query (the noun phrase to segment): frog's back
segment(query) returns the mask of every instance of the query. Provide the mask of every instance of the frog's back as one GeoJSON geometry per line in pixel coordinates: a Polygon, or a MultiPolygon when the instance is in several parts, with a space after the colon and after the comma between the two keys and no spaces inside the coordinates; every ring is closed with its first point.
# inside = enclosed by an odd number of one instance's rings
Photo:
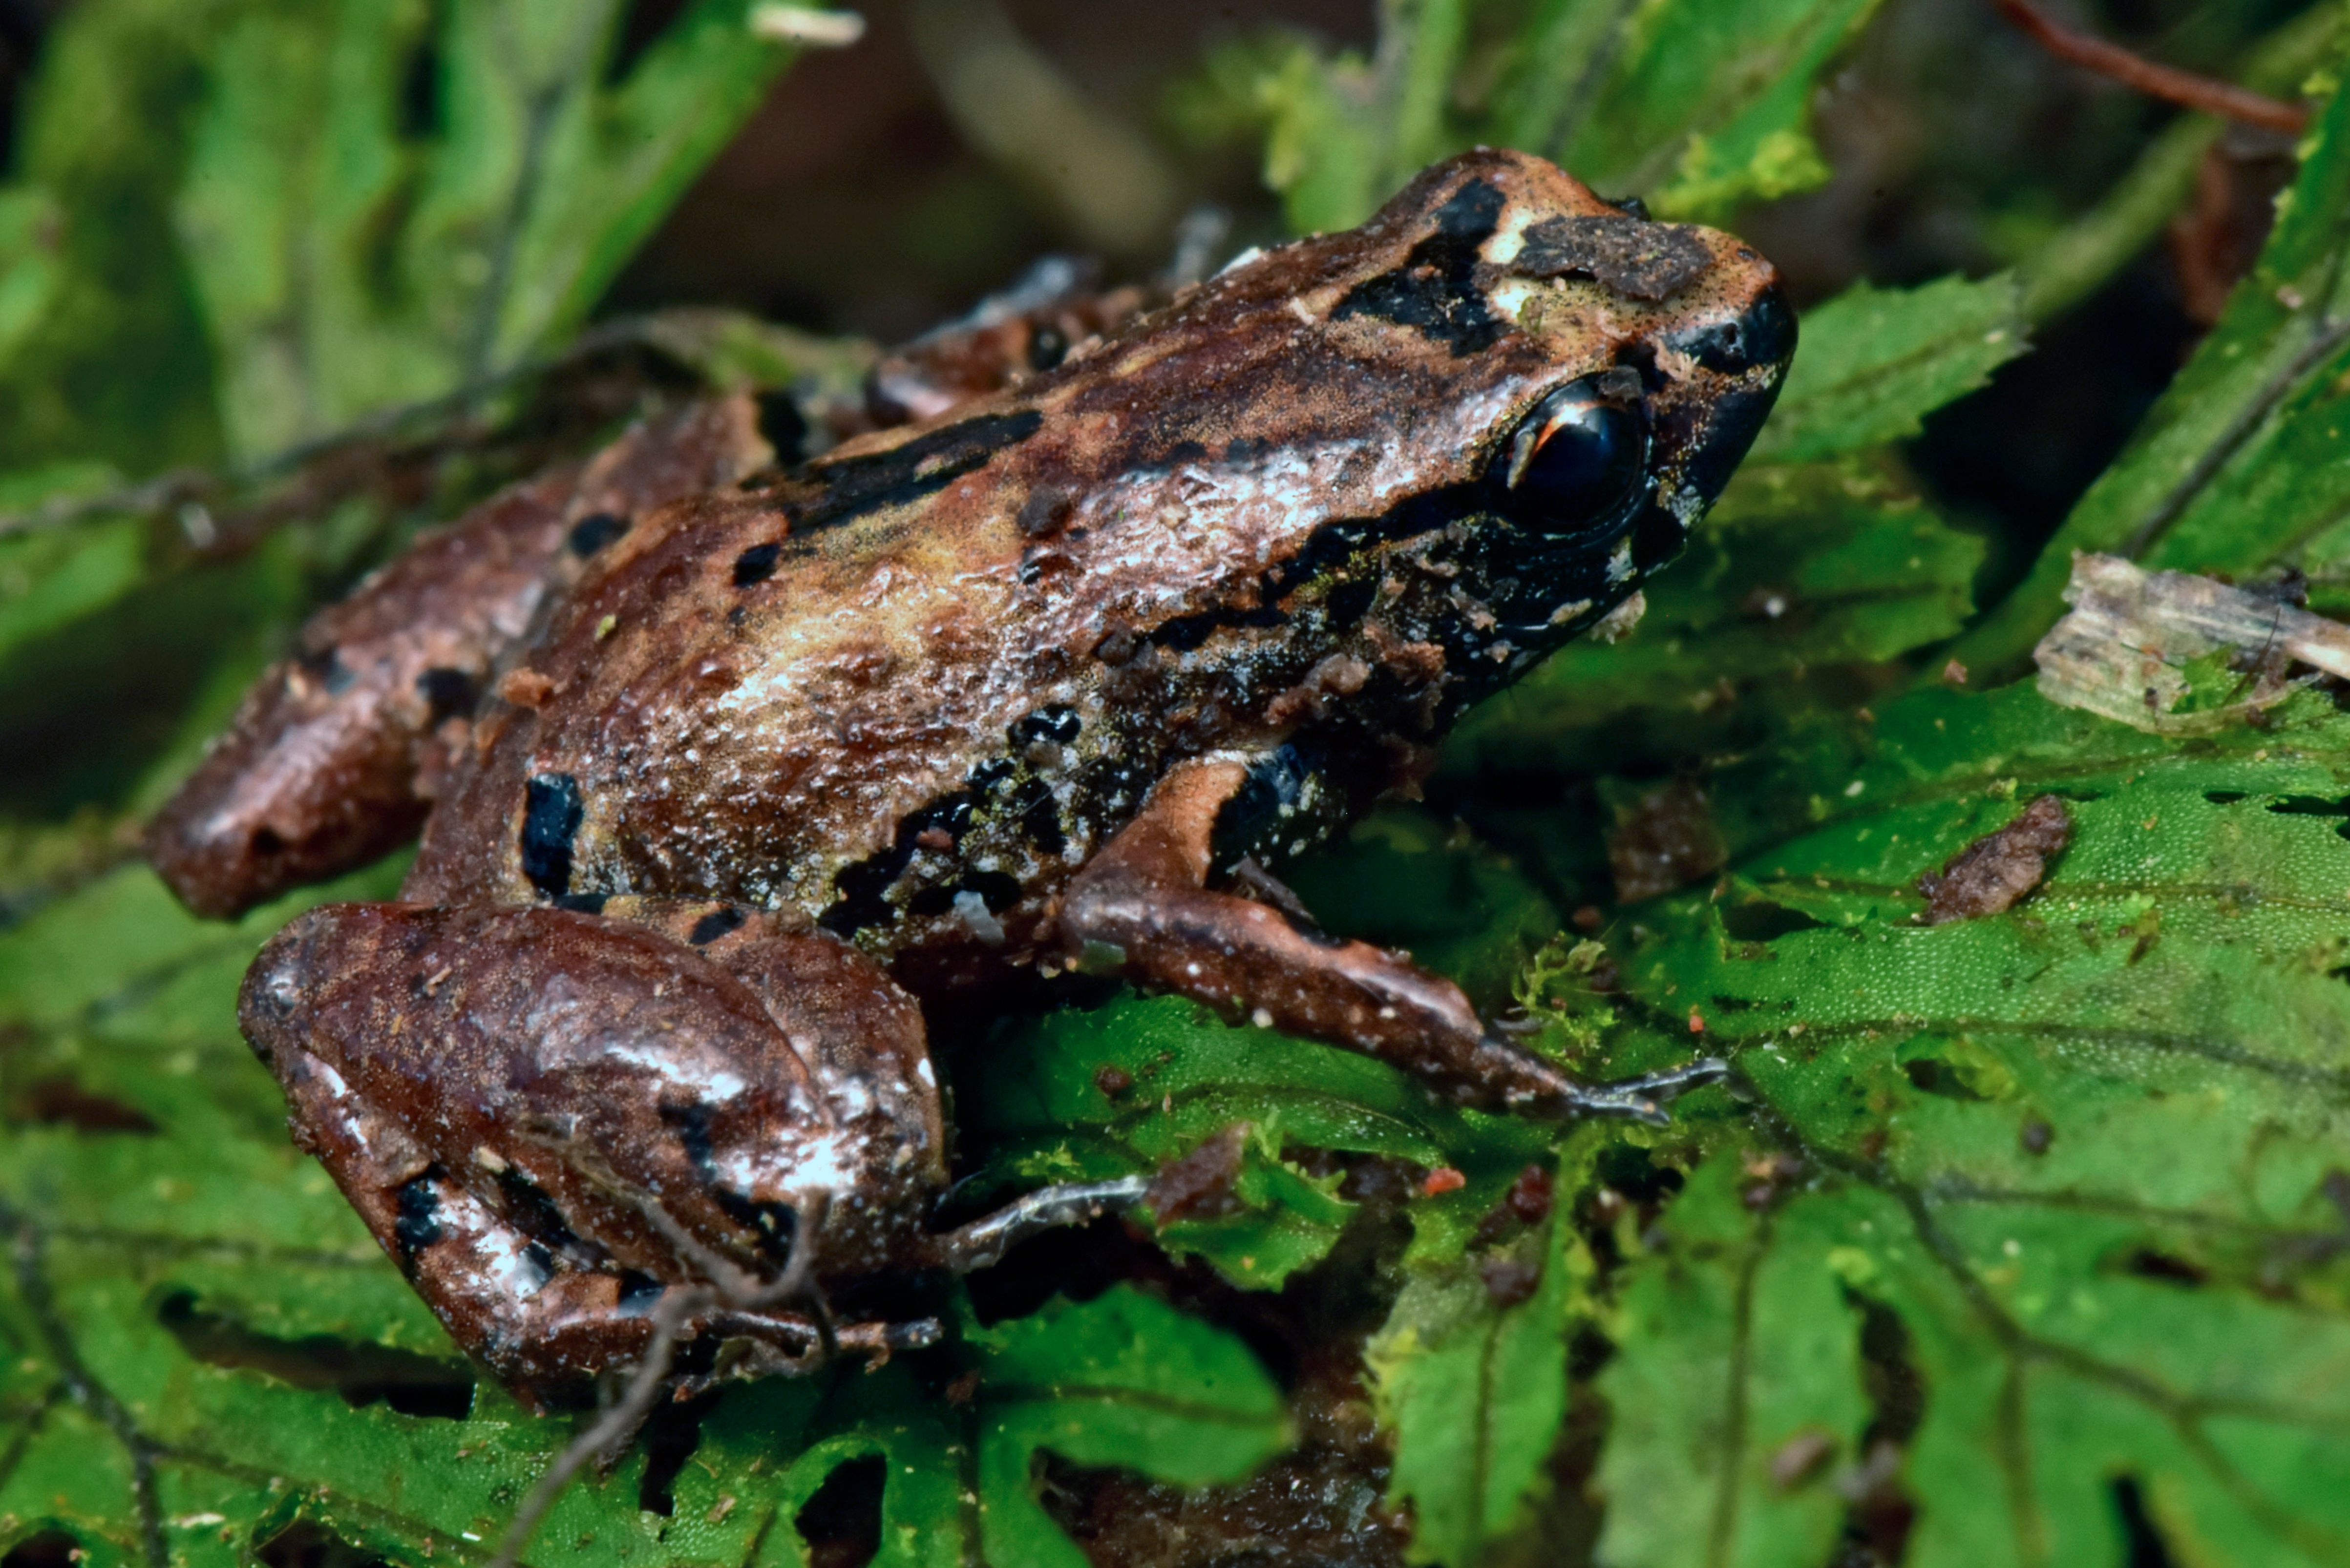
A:
{"type": "Polygon", "coordinates": [[[1548,282],[1547,325],[1529,331],[1491,310],[1494,246],[1547,219],[1613,213],[1540,160],[1483,152],[1433,169],[1364,229],[1288,246],[1231,270],[1048,377],[912,430],[864,439],[791,478],[672,505],[606,548],[481,718],[473,757],[433,816],[409,896],[519,901],[629,893],[705,896],[790,909],[884,951],[945,938],[1019,950],[1047,918],[1057,891],[1174,759],[1216,749],[1263,750],[1346,696],[1361,729],[1434,729],[1433,692],[1464,685],[1463,659],[1513,671],[1527,659],[1482,611],[1462,618],[1451,566],[1406,571],[1387,556],[1343,594],[1332,583],[1370,540],[1440,541],[1442,498],[1476,483],[1498,438],[1547,389],[1616,362],[1621,345],[1699,313],[1742,309],[1768,267],[1731,263],[1725,236],[1707,235],[1670,306],[1641,304],[1590,281],[1548,282]]]}

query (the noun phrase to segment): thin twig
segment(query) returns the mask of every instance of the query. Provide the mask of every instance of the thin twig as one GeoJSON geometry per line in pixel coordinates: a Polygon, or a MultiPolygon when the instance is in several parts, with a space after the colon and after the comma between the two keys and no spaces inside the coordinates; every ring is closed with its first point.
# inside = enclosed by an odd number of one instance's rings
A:
{"type": "Polygon", "coordinates": [[[2220,79],[2158,64],[2111,42],[2057,23],[2027,0],[1991,0],[2002,16],[2055,57],[2097,73],[2141,93],[2189,108],[2290,136],[2299,136],[2309,121],[2308,109],[2220,79]]]}
{"type": "MultiPolygon", "coordinates": [[[[712,1282],[667,1288],[650,1318],[655,1331],[620,1397],[562,1451],[516,1511],[490,1568],[513,1568],[535,1529],[566,1487],[590,1460],[606,1463],[633,1437],[662,1394],[671,1387],[681,1328],[695,1315],[719,1307],[754,1311],[798,1295],[814,1306],[815,1356],[792,1364],[802,1372],[827,1364],[839,1348],[833,1321],[815,1275],[815,1238],[828,1210],[829,1193],[817,1192],[804,1202],[785,1266],[776,1278],[764,1284],[694,1236],[654,1199],[629,1194],[606,1169],[605,1180],[712,1282]]],[[[591,1161],[587,1172],[594,1181],[602,1162],[591,1161]]],[[[889,1347],[885,1330],[879,1348],[885,1357],[889,1347]]]]}
{"type": "Polygon", "coordinates": [[[713,1304],[713,1293],[702,1287],[675,1287],[665,1293],[651,1316],[655,1334],[636,1366],[622,1396],[562,1450],[517,1510],[492,1562],[491,1568],[514,1568],[535,1529],[566,1487],[588,1462],[602,1459],[607,1451],[628,1440],[643,1422],[665,1389],[674,1365],[679,1329],[687,1317],[713,1304]]]}

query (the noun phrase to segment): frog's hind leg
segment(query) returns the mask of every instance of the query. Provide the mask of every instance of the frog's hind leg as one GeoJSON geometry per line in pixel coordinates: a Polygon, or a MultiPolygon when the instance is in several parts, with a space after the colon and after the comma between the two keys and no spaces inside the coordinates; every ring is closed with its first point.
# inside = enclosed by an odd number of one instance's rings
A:
{"type": "Polygon", "coordinates": [[[1489,1030],[1458,986],[1374,945],[1330,936],[1275,906],[1207,887],[1216,818],[1249,776],[1243,760],[1201,759],[1169,773],[1134,818],[1077,874],[1065,897],[1058,925],[1067,951],[1082,963],[1113,965],[1136,982],[1192,997],[1284,1030],[1329,1041],[1393,1063],[1471,1106],[1555,1115],[1602,1114],[1662,1121],[1661,1099],[1723,1075],[1723,1064],[1707,1060],[1655,1077],[1587,1085],[1489,1030]]]}
{"type": "Polygon", "coordinates": [[[458,754],[463,730],[495,666],[528,628],[541,603],[641,515],[671,500],[728,483],[767,460],[748,398],[703,402],[636,425],[584,467],[566,467],[505,490],[424,540],[305,625],[295,655],[267,670],[249,691],[232,725],[149,826],[147,854],[188,907],[205,916],[232,917],[285,890],[361,866],[412,836],[424,817],[440,759],[458,754]]]}
{"type": "Polygon", "coordinates": [[[935,1094],[895,1085],[897,1063],[920,1052],[920,1014],[867,959],[827,937],[761,929],[761,917],[699,920],[701,946],[648,924],[554,909],[340,904],[302,916],[263,950],[245,982],[240,1023],[286,1089],[296,1141],[315,1154],[451,1334],[525,1400],[544,1407],[681,1344],[685,1356],[664,1378],[800,1371],[837,1347],[877,1355],[928,1342],[934,1322],[830,1324],[799,1307],[809,1272],[885,1266],[944,1174],[935,1094]],[[862,1035],[861,1054],[823,1055],[807,1036],[833,1030],[862,1035]],[[852,1065],[870,1081],[827,1096],[852,1065]]]}

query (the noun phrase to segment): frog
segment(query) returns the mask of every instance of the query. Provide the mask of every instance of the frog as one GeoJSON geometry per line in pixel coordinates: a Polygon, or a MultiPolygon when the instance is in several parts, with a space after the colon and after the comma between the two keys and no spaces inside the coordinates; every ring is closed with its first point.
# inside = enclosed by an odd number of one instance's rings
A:
{"type": "Polygon", "coordinates": [[[951,1136],[931,1037],[1007,992],[1104,976],[1388,1063],[1457,1104],[1520,1116],[1664,1118],[1669,1099],[1725,1072],[1708,1058],[1630,1081],[1585,1082],[1483,1017],[1459,986],[1398,952],[1323,929],[1272,869],[1418,784],[1456,718],[1629,603],[1717,498],[1769,411],[1795,346],[1795,320],[1773,265],[1735,236],[1609,201],[1533,154],[1478,148],[1426,169],[1362,225],[1256,251],[996,386],[795,464],[775,461],[754,398],[717,399],[642,424],[588,462],[500,496],[321,614],[152,828],[150,857],[192,908],[226,914],[421,834],[396,900],[315,907],[265,944],[242,986],[240,1028],[286,1092],[289,1123],[454,1339],[530,1406],[551,1408],[666,1344],[683,1347],[679,1377],[791,1374],[843,1352],[881,1357],[936,1337],[936,1321],[829,1304],[889,1298],[889,1281],[986,1267],[1024,1237],[1138,1200],[1143,1179],[1044,1189],[958,1228],[942,1228],[951,1136]]]}

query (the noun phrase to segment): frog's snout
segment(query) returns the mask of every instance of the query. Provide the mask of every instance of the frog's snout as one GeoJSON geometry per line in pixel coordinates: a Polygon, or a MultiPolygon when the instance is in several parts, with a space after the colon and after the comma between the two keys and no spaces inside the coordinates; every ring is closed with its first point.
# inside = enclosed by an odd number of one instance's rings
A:
{"type": "Polygon", "coordinates": [[[1666,346],[1690,358],[1708,369],[1733,376],[1764,366],[1783,369],[1792,358],[1797,337],[1796,317],[1775,275],[1756,291],[1742,311],[1713,319],[1665,339],[1666,346]]]}
{"type": "Polygon", "coordinates": [[[1791,360],[1797,342],[1796,317],[1780,284],[1775,279],[1760,290],[1746,310],[1731,324],[1739,340],[1735,351],[1742,353],[1747,368],[1768,365],[1783,369],[1791,360]]]}

